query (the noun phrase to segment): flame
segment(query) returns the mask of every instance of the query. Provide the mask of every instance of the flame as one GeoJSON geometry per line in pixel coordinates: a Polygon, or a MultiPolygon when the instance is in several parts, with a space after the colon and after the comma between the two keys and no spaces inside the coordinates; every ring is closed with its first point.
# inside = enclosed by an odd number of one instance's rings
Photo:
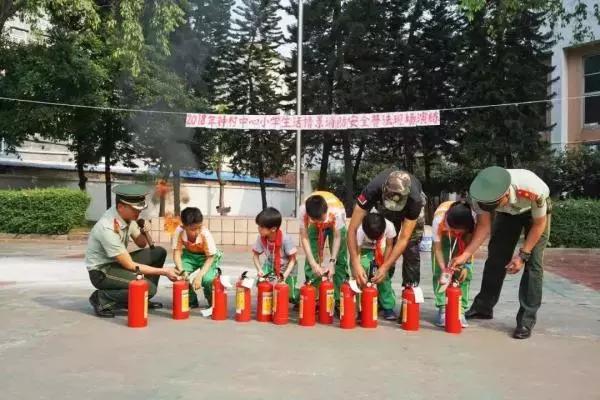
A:
{"type": "Polygon", "coordinates": [[[164,218],[164,231],[168,233],[169,235],[173,235],[176,229],[181,225],[181,221],[180,218],[175,216],[171,213],[167,213],[164,218]]]}
{"type": "Polygon", "coordinates": [[[171,186],[166,180],[162,179],[161,179],[159,180],[158,180],[155,186],[155,195],[159,198],[165,198],[167,194],[168,194],[172,191],[172,187],[171,186]]]}

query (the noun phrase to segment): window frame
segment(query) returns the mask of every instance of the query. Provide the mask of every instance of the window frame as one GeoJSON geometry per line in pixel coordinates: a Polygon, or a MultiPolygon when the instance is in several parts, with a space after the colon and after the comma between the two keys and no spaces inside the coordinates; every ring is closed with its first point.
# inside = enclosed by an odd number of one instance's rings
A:
{"type": "Polygon", "coordinates": [[[600,97],[600,90],[592,92],[586,92],[585,87],[585,80],[586,76],[596,75],[600,75],[600,71],[589,74],[585,74],[585,63],[586,59],[593,57],[600,57],[600,51],[597,51],[587,54],[582,57],[582,91],[583,99],[582,97],[581,118],[583,128],[600,129],[600,120],[597,122],[586,123],[585,119],[586,103],[586,98],[585,96],[590,94],[595,96],[600,97]]]}

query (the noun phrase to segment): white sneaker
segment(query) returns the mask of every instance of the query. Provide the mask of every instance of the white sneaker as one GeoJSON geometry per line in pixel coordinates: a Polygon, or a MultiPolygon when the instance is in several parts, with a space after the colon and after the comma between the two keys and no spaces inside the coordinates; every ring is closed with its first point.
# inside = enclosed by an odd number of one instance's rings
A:
{"type": "Polygon", "coordinates": [[[460,320],[462,328],[466,328],[470,326],[469,325],[463,313],[462,315],[461,313],[460,320]]]}

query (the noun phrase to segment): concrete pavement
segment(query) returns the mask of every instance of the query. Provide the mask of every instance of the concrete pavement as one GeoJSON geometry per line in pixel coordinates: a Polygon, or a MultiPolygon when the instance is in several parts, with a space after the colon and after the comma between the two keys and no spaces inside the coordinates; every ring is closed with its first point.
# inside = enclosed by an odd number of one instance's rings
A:
{"type": "MultiPolygon", "coordinates": [[[[518,305],[517,293],[520,276],[508,277],[493,321],[473,322],[460,336],[449,335],[431,324],[434,315],[429,254],[422,254],[422,283],[427,302],[422,306],[421,331],[414,333],[403,332],[396,324],[381,321],[378,329],[345,331],[333,326],[299,327],[294,321],[282,327],[254,322],[240,324],[233,321],[216,322],[201,318],[197,309],[188,321],[173,321],[170,317],[170,284],[162,280],[157,299],[165,303],[165,309],[151,312],[149,328],[139,330],[126,328],[126,316],[122,313],[112,320],[99,319],[93,315],[87,299],[92,290],[81,258],[85,244],[1,242],[0,249],[0,392],[5,399],[210,399],[327,399],[355,398],[360,399],[429,399],[435,397],[449,399],[600,399],[600,382],[597,378],[600,355],[600,292],[551,273],[545,275],[544,300],[533,337],[522,342],[510,338],[518,305]]],[[[246,249],[225,248],[224,269],[226,274],[237,275],[252,263],[246,249]]],[[[477,260],[471,296],[476,295],[480,285],[483,263],[477,260]]],[[[394,287],[400,296],[399,271],[394,278],[394,287]]],[[[233,299],[230,295],[229,305],[233,313],[233,299]]]]}

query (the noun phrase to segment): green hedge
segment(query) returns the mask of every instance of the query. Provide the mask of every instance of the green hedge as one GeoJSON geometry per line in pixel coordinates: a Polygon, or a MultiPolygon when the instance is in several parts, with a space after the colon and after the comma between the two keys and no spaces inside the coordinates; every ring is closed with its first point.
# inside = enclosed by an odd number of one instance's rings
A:
{"type": "Polygon", "coordinates": [[[0,190],[0,231],[9,233],[26,234],[67,234],[72,227],[80,226],[85,223],[85,212],[90,202],[89,196],[83,191],[71,189],[53,188],[49,189],[0,190]]]}
{"type": "Polygon", "coordinates": [[[551,226],[551,234],[550,241],[552,247],[589,248],[600,248],[600,200],[592,200],[581,199],[577,200],[568,200],[555,202],[553,206],[551,226]]]}

